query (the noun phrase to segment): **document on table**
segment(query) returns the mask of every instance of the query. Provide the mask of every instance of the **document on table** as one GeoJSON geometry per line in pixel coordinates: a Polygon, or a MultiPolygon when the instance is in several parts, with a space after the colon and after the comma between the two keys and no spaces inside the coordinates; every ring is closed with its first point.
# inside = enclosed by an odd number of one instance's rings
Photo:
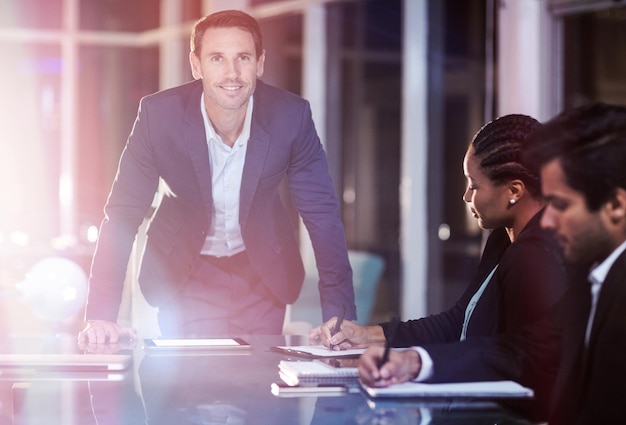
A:
{"type": "Polygon", "coordinates": [[[356,364],[352,364],[347,365],[341,364],[341,360],[350,361],[354,363],[358,362],[357,359],[343,359],[326,360],[324,359],[302,360],[291,361],[281,360],[279,363],[279,375],[284,382],[290,385],[297,385],[305,383],[341,383],[350,382],[357,383],[358,371],[356,364]],[[337,362],[336,366],[325,362],[326,361],[337,362]]]}
{"type": "Polygon", "coordinates": [[[300,346],[279,346],[273,347],[274,350],[288,354],[312,358],[337,357],[358,357],[365,352],[365,349],[332,350],[323,345],[313,345],[311,346],[304,345],[300,346]]]}
{"type": "Polygon", "coordinates": [[[462,382],[456,383],[423,383],[407,382],[386,387],[371,387],[361,383],[362,388],[369,397],[408,397],[471,398],[532,398],[534,394],[533,390],[523,386],[516,382],[507,380],[501,381],[462,382]]]}

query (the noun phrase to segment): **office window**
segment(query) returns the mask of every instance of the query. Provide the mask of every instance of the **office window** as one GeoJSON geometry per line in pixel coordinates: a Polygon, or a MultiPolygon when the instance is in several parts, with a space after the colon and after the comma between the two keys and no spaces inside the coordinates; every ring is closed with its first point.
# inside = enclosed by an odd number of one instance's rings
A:
{"type": "Polygon", "coordinates": [[[62,26],[62,22],[63,0],[27,0],[13,1],[3,0],[0,4],[0,28],[14,28],[27,29],[50,30],[59,30],[62,26]]]}
{"type": "Polygon", "coordinates": [[[158,28],[160,20],[160,2],[151,0],[82,0],[79,2],[80,20],[80,28],[83,30],[138,32],[158,28]]]}
{"type": "Polygon", "coordinates": [[[626,53],[626,17],[626,7],[615,7],[617,8],[604,9],[568,15],[563,18],[563,41],[564,45],[563,58],[564,83],[563,90],[564,107],[574,106],[596,100],[614,103],[626,104],[626,53]]]}
{"type": "Polygon", "coordinates": [[[133,124],[141,97],[158,90],[158,47],[139,48],[129,47],[83,46],[79,51],[78,103],[80,107],[77,112],[77,152],[79,160],[77,166],[76,192],[78,209],[78,231],[83,233],[88,225],[98,225],[102,215],[102,210],[116,171],[119,158],[133,124]]]}

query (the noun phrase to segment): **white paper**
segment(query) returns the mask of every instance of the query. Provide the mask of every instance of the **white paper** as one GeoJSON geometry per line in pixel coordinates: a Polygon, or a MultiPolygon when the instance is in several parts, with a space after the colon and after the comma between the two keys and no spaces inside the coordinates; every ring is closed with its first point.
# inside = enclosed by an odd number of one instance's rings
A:
{"type": "Polygon", "coordinates": [[[532,398],[534,394],[532,389],[523,386],[513,381],[498,381],[465,382],[455,383],[423,383],[407,382],[386,387],[370,387],[362,384],[364,391],[369,395],[373,397],[460,397],[493,398],[532,398]]]}
{"type": "Polygon", "coordinates": [[[302,346],[277,346],[278,349],[297,355],[308,355],[316,357],[332,357],[355,356],[359,356],[365,352],[365,349],[352,349],[336,351],[338,350],[331,350],[327,347],[323,345],[304,345],[302,346]]]}

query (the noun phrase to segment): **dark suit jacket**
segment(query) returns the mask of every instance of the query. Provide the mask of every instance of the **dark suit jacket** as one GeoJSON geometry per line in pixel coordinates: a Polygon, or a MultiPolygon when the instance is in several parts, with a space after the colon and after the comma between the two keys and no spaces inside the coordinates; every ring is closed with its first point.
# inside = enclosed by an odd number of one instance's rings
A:
{"type": "MultiPolygon", "coordinates": [[[[393,346],[411,346],[420,345],[426,349],[433,361],[434,367],[431,382],[454,382],[511,379],[534,389],[538,400],[533,403],[524,403],[518,407],[534,419],[545,419],[556,373],[559,334],[555,328],[537,327],[541,332],[545,330],[550,332],[526,338],[528,328],[548,316],[567,288],[567,272],[561,250],[552,234],[539,226],[541,211],[530,221],[519,235],[515,243],[511,244],[505,229],[495,229],[490,235],[485,246],[477,272],[461,298],[449,311],[424,318],[403,323],[393,341],[393,346]],[[469,323],[466,341],[459,341],[465,310],[469,301],[496,264],[498,268],[475,308],[469,323]],[[532,348],[533,357],[525,354],[528,347],[532,348]]],[[[389,326],[383,323],[387,335],[389,326]]]]}
{"type": "MultiPolygon", "coordinates": [[[[470,300],[494,267],[498,265],[496,272],[482,295],[473,312],[467,331],[467,338],[519,331],[527,324],[543,316],[561,296],[565,289],[565,269],[560,249],[551,234],[539,227],[540,212],[529,222],[512,245],[504,228],[495,229],[491,233],[486,243],[477,272],[464,293],[454,306],[445,312],[419,319],[402,322],[395,335],[392,345],[399,347],[459,341],[466,308],[470,300]]],[[[381,324],[387,336],[389,332],[389,323],[381,324]]]]}
{"type": "Polygon", "coordinates": [[[574,425],[591,424],[596,425],[622,423],[625,419],[624,404],[626,397],[626,253],[623,253],[614,263],[607,276],[599,296],[588,347],[585,348],[584,340],[591,303],[590,285],[586,280],[586,274],[581,274],[579,281],[572,285],[563,301],[565,312],[562,316],[563,336],[562,354],[553,402],[550,425],[574,425]]]}
{"type": "Polygon", "coordinates": [[[578,266],[569,270],[570,277],[567,291],[548,314],[527,326],[520,333],[481,338],[473,338],[459,344],[445,344],[426,347],[436,363],[434,381],[512,379],[534,388],[536,395],[536,404],[532,412],[543,416],[550,407],[549,425],[613,424],[622,422],[624,416],[622,403],[626,398],[626,364],[624,360],[626,349],[626,314],[623,309],[626,304],[626,253],[623,253],[612,266],[603,285],[599,298],[588,347],[585,347],[584,339],[591,305],[590,284],[586,279],[590,268],[578,266]]]}
{"type": "MultiPolygon", "coordinates": [[[[202,90],[200,80],[142,98],[134,126],[120,160],[118,171],[105,208],[105,214],[92,264],[86,318],[115,321],[119,307],[126,268],[137,229],[148,214],[160,181],[163,196],[149,223],[139,277],[141,288],[148,302],[156,306],[165,302],[184,282],[197,260],[210,226],[212,206],[211,172],[204,126],[200,110],[202,90]]],[[[240,226],[250,261],[264,283],[282,303],[291,303],[297,299],[305,276],[296,235],[296,227],[279,194],[280,183],[286,180],[293,204],[303,219],[312,241],[320,276],[320,293],[324,321],[338,313],[343,305],[347,306],[346,319],[356,319],[351,271],[338,203],[328,171],[326,156],[315,130],[308,101],[259,81],[254,96],[254,108],[240,195],[240,226]]]]}

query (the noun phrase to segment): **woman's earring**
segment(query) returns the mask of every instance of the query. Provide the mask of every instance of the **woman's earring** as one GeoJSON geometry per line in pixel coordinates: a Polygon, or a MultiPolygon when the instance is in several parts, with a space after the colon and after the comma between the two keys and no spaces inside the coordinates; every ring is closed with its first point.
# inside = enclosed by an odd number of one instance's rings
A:
{"type": "Polygon", "coordinates": [[[515,204],[516,202],[516,200],[515,199],[511,199],[510,198],[509,203],[511,206],[515,204]]]}

